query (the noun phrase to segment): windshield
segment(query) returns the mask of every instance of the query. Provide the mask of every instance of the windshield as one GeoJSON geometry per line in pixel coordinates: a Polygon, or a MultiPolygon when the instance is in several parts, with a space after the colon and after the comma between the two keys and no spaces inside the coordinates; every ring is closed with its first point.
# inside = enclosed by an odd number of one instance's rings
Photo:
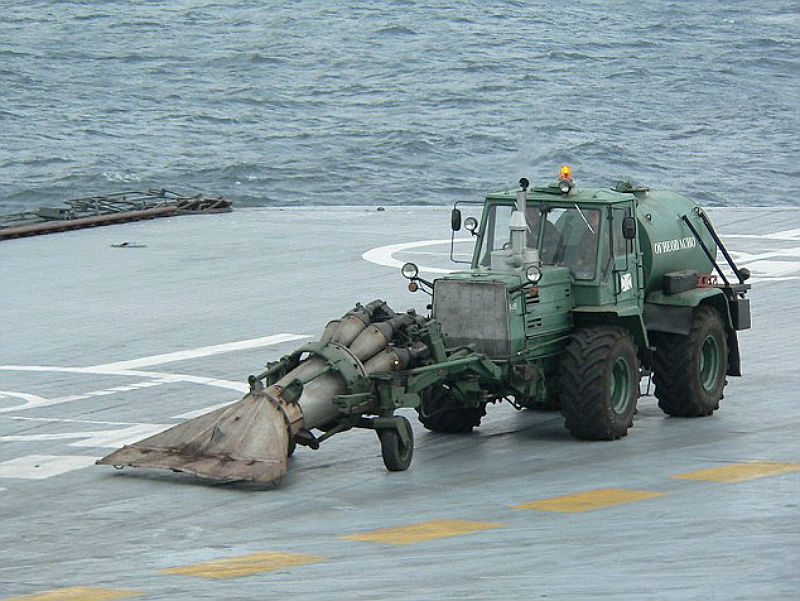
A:
{"type": "MultiPolygon", "coordinates": [[[[575,280],[591,280],[595,276],[599,229],[601,220],[600,210],[595,208],[571,207],[549,207],[543,211],[539,205],[528,204],[526,216],[529,229],[527,243],[528,247],[538,249],[543,264],[568,266],[575,280]]],[[[486,216],[483,243],[478,255],[480,266],[491,266],[491,253],[509,247],[509,222],[513,207],[508,205],[494,205],[489,207],[486,216]]]]}

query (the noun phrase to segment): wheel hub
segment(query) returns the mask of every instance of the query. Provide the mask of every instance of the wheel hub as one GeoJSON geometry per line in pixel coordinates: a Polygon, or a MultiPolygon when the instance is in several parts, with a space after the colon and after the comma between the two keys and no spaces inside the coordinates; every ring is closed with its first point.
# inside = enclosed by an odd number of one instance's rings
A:
{"type": "Polygon", "coordinates": [[[610,390],[610,394],[611,406],[616,413],[622,413],[625,409],[629,401],[631,384],[630,369],[627,360],[623,357],[618,357],[613,366],[611,375],[610,390]]]}
{"type": "Polygon", "coordinates": [[[717,380],[720,358],[720,350],[716,340],[713,336],[707,336],[702,345],[700,350],[699,365],[699,372],[701,384],[705,390],[709,391],[714,388],[717,380]]]}

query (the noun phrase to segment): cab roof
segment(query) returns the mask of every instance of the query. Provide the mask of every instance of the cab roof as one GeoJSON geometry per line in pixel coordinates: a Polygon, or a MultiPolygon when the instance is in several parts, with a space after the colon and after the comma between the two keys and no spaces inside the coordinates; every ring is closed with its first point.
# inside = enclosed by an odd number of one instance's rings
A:
{"type": "MultiPolygon", "coordinates": [[[[574,203],[574,202],[603,205],[628,202],[637,195],[640,191],[621,192],[611,188],[580,188],[576,186],[567,194],[562,193],[557,183],[546,187],[537,187],[528,190],[527,201],[543,203],[574,203]]],[[[516,201],[517,188],[488,194],[486,200],[516,201]]]]}

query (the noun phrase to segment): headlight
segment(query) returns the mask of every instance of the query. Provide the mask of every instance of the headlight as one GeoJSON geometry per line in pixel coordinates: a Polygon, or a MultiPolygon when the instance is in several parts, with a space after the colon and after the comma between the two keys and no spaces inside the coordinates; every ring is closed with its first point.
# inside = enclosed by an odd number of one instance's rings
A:
{"type": "Polygon", "coordinates": [[[464,226],[469,232],[473,232],[477,229],[478,225],[478,220],[474,217],[467,217],[464,222],[464,226]]]}
{"type": "Polygon", "coordinates": [[[531,284],[535,284],[539,282],[542,276],[542,270],[537,266],[529,266],[526,271],[526,278],[531,284]]]}
{"type": "Polygon", "coordinates": [[[417,277],[419,271],[417,266],[414,263],[408,262],[402,266],[401,271],[402,275],[406,278],[411,280],[417,277]]]}

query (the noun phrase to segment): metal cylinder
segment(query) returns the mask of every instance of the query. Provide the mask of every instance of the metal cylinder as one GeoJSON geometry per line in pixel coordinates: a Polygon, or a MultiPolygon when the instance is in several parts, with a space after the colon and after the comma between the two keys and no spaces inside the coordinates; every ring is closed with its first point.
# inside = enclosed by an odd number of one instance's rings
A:
{"type": "Polygon", "coordinates": [[[366,373],[390,372],[403,369],[409,364],[410,354],[406,349],[397,347],[389,347],[374,356],[364,363],[366,373]]]}
{"type": "Polygon", "coordinates": [[[712,269],[711,263],[690,229],[683,220],[684,215],[692,222],[712,254],[716,256],[716,244],[697,213],[700,209],[698,204],[689,198],[678,193],[654,191],[649,193],[639,204],[637,210],[639,226],[639,237],[642,251],[644,271],[646,275],[646,290],[650,292],[661,288],[663,276],[666,272],[693,269],[701,273],[710,273],[712,269]]]}
{"type": "Polygon", "coordinates": [[[365,328],[367,324],[361,317],[353,314],[348,314],[340,320],[341,321],[329,340],[345,346],[349,346],[355,339],[365,328]]]}
{"type": "Polygon", "coordinates": [[[276,385],[284,388],[290,384],[293,380],[297,379],[304,383],[308,382],[322,373],[327,369],[327,364],[323,359],[316,357],[310,357],[301,363],[277,381],[276,385]]]}
{"type": "Polygon", "coordinates": [[[389,342],[394,329],[387,321],[380,324],[372,324],[363,330],[354,341],[350,344],[349,349],[359,360],[363,361],[373,356],[385,348],[389,342]]]}
{"type": "MultiPolygon", "coordinates": [[[[321,341],[331,345],[324,355],[338,349],[334,354],[345,353],[356,368],[356,380],[370,373],[387,372],[403,369],[423,355],[428,347],[410,349],[390,346],[390,342],[398,331],[421,320],[411,313],[396,314],[382,301],[374,301],[366,306],[359,305],[340,319],[329,322],[323,333],[321,341]],[[384,320],[374,323],[368,323],[374,317],[384,320]],[[380,310],[381,316],[374,315],[380,310]]],[[[353,385],[353,375],[347,376],[336,369],[330,358],[326,359],[319,355],[312,355],[276,382],[276,386],[287,387],[296,379],[304,385],[296,405],[302,413],[303,427],[307,429],[319,428],[334,421],[339,413],[339,408],[331,402],[338,395],[347,393],[353,385]]]]}
{"type": "Polygon", "coordinates": [[[330,422],[336,418],[339,412],[338,408],[331,402],[334,397],[345,392],[346,388],[345,382],[339,374],[331,373],[326,373],[312,380],[304,385],[302,394],[298,402],[303,414],[304,427],[308,429],[317,428],[330,422]]]}
{"type": "Polygon", "coordinates": [[[320,338],[320,342],[329,342],[338,328],[341,321],[340,319],[332,320],[326,325],[320,338]]]}

